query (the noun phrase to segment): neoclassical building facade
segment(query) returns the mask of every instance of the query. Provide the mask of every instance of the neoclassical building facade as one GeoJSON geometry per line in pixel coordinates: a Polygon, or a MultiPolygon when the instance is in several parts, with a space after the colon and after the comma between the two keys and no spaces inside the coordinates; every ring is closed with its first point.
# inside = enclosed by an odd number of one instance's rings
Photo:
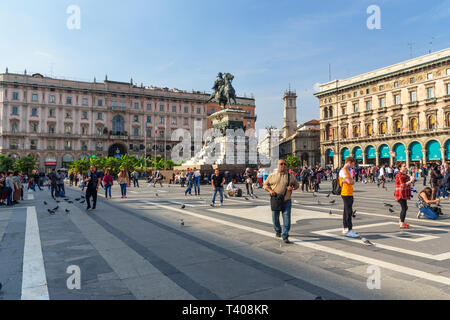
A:
{"type": "Polygon", "coordinates": [[[340,167],[347,156],[353,155],[360,164],[392,165],[396,162],[406,162],[408,166],[413,164],[419,165],[424,163],[450,161],[450,48],[344,80],[337,80],[320,85],[319,92],[314,95],[320,100],[320,140],[321,162],[329,166],[340,167]]]}
{"type": "MultiPolygon", "coordinates": [[[[138,86],[130,82],[109,81],[106,76],[104,82],[84,82],[51,78],[36,74],[30,75],[9,73],[7,69],[0,77],[0,153],[8,155],[16,159],[26,155],[36,156],[38,166],[42,170],[64,167],[77,159],[95,156],[118,156],[128,154],[141,156],[145,154],[152,156],[156,154],[166,155],[169,159],[172,147],[180,142],[171,140],[173,131],[180,128],[186,129],[194,140],[194,128],[200,128],[202,134],[206,131],[208,110],[206,101],[209,97],[208,93],[196,91],[189,92],[176,89],[138,86]]],[[[255,99],[237,97],[238,103],[251,109],[253,114],[248,116],[253,120],[255,104],[255,99]]]]}

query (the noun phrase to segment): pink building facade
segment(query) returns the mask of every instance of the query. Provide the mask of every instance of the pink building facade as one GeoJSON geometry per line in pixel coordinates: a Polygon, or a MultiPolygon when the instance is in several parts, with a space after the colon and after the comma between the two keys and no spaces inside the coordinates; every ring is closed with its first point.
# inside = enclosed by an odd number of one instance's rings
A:
{"type": "MultiPolygon", "coordinates": [[[[48,78],[41,75],[12,74],[7,71],[0,75],[0,153],[16,158],[28,155],[36,156],[38,167],[42,170],[65,167],[74,160],[96,156],[118,156],[125,154],[141,156],[158,154],[165,155],[169,158],[173,147],[179,141],[171,141],[172,132],[180,127],[189,130],[193,140],[195,127],[201,124],[202,132],[207,128],[207,114],[206,101],[210,95],[199,92],[188,92],[174,89],[137,86],[132,83],[109,81],[106,76],[104,82],[85,82],[48,78]]],[[[254,105],[254,100],[246,99],[247,103],[254,105]]]]}

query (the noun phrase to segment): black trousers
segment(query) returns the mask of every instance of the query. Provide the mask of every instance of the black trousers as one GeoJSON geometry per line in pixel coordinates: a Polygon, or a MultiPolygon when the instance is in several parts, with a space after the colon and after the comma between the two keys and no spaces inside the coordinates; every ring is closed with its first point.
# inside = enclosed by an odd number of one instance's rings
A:
{"type": "Polygon", "coordinates": [[[352,207],[354,200],[353,196],[342,196],[343,201],[344,205],[343,221],[343,225],[345,229],[352,230],[353,225],[352,224],[352,219],[353,211],[352,207]]]}
{"type": "Polygon", "coordinates": [[[87,188],[86,193],[86,197],[87,207],[91,207],[90,202],[90,198],[92,195],[93,201],[93,205],[92,207],[94,208],[96,207],[97,197],[97,189],[95,188],[87,188]]]}
{"type": "Polygon", "coordinates": [[[401,206],[401,208],[400,219],[403,224],[405,221],[406,215],[408,208],[407,204],[407,200],[403,199],[398,200],[398,202],[401,206]]]}
{"type": "Polygon", "coordinates": [[[305,190],[305,186],[306,186],[306,191],[310,190],[309,189],[309,187],[308,180],[302,180],[302,191],[303,191],[305,190]]]}

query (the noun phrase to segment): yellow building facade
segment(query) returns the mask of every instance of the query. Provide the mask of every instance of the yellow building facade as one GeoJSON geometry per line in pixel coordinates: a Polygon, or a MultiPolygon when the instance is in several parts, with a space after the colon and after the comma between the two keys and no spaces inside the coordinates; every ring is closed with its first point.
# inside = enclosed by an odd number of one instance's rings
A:
{"type": "Polygon", "coordinates": [[[320,144],[322,165],[340,167],[347,156],[354,156],[359,164],[390,165],[400,161],[406,162],[408,166],[413,164],[418,165],[425,163],[450,160],[450,48],[344,80],[337,80],[320,85],[320,90],[314,95],[320,100],[320,144]]]}

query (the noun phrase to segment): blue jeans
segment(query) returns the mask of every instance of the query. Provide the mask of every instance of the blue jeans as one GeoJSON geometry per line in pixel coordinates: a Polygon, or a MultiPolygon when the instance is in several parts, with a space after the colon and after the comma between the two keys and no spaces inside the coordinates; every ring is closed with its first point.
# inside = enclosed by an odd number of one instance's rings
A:
{"type": "Polygon", "coordinates": [[[104,187],[105,191],[105,198],[109,197],[108,196],[108,192],[109,194],[110,199],[111,197],[111,187],[113,186],[109,185],[105,185],[104,187]]]}
{"type": "Polygon", "coordinates": [[[5,192],[7,196],[6,200],[7,198],[7,205],[12,205],[12,197],[13,195],[12,188],[8,187],[6,187],[5,186],[4,191],[5,192]]]}
{"type": "Polygon", "coordinates": [[[186,178],[181,178],[180,184],[181,182],[181,187],[184,187],[185,186],[186,178]]]}
{"type": "Polygon", "coordinates": [[[426,218],[430,219],[435,220],[438,218],[437,214],[430,208],[420,208],[420,210],[426,218]]]}
{"type": "Polygon", "coordinates": [[[277,233],[281,233],[282,232],[282,236],[283,240],[288,238],[291,225],[291,200],[289,200],[284,203],[284,209],[282,210],[283,222],[283,233],[281,229],[279,217],[281,211],[272,211],[272,218],[275,232],[277,233]]]}
{"type": "Polygon", "coordinates": [[[215,199],[218,191],[220,195],[220,202],[222,205],[223,201],[223,187],[215,187],[215,190],[213,194],[212,202],[213,204],[215,203],[215,199]]]}
{"type": "Polygon", "coordinates": [[[191,190],[193,185],[193,181],[188,181],[188,186],[185,191],[185,195],[187,195],[187,193],[191,194],[191,190]]]}
{"type": "Polygon", "coordinates": [[[200,195],[200,178],[194,178],[194,189],[196,196],[197,194],[200,195]]]}
{"type": "Polygon", "coordinates": [[[127,196],[126,195],[127,184],[120,184],[121,191],[121,195],[123,196],[127,196]]]}
{"type": "Polygon", "coordinates": [[[449,195],[449,194],[446,189],[445,187],[438,187],[436,196],[437,198],[442,197],[448,197],[449,195]]]}

